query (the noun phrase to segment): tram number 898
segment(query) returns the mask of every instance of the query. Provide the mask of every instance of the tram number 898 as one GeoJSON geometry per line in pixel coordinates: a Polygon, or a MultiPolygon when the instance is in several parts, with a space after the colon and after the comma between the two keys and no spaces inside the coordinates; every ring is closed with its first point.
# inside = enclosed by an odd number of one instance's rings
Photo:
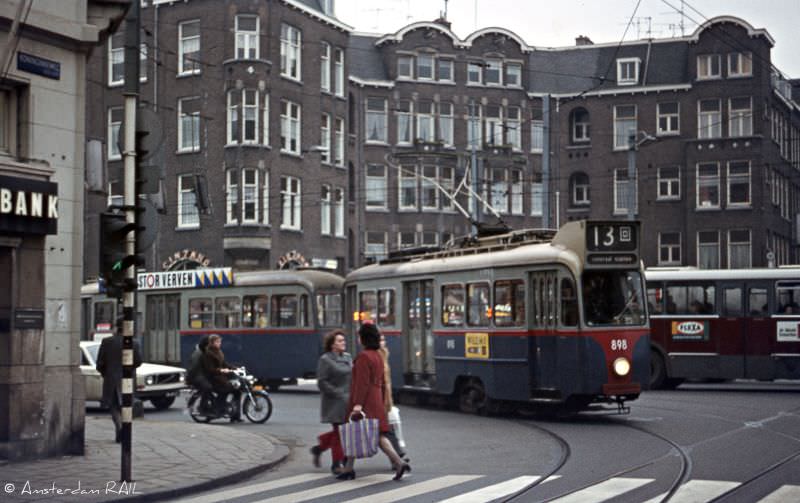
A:
{"type": "Polygon", "coordinates": [[[614,351],[624,351],[628,349],[628,341],[625,339],[612,339],[611,342],[611,350],[614,351]]]}

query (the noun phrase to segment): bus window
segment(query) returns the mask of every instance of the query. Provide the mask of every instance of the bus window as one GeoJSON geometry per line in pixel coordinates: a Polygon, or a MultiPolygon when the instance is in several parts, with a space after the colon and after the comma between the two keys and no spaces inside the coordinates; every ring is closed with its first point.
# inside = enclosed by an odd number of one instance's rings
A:
{"type": "Polygon", "coordinates": [[[214,323],[216,328],[236,328],[240,326],[240,320],[241,312],[240,299],[237,297],[220,297],[215,300],[215,318],[214,323]]]}
{"type": "Polygon", "coordinates": [[[716,312],[715,299],[715,287],[712,285],[693,285],[688,287],[688,298],[689,314],[713,314],[716,312]]]}
{"type": "Polygon", "coordinates": [[[496,326],[519,326],[524,325],[525,318],[524,307],[524,283],[520,280],[515,280],[511,281],[499,281],[495,283],[494,290],[494,322],[496,326]]]}
{"type": "Polygon", "coordinates": [[[578,313],[577,306],[577,298],[575,292],[575,286],[572,280],[568,278],[562,278],[561,283],[561,323],[565,326],[575,326],[577,323],[578,313]]]}
{"type": "Polygon", "coordinates": [[[319,325],[323,327],[339,327],[342,325],[341,312],[341,294],[317,294],[317,312],[319,325]]]}
{"type": "Polygon", "coordinates": [[[467,322],[469,326],[488,326],[490,317],[489,285],[486,283],[474,283],[467,286],[467,301],[469,308],[467,322]]]}
{"type": "Polygon", "coordinates": [[[778,313],[795,315],[800,313],[800,282],[783,281],[779,281],[776,286],[776,291],[778,306],[778,313]]]}
{"type": "Polygon", "coordinates": [[[271,325],[275,327],[297,326],[297,296],[292,294],[288,295],[273,295],[271,301],[271,325]]]}
{"type": "Polygon", "coordinates": [[[442,287],[442,324],[445,326],[463,326],[464,322],[464,314],[465,294],[463,285],[448,285],[442,287]]]}
{"type": "Polygon", "coordinates": [[[766,316],[769,314],[769,310],[767,292],[766,288],[749,288],[748,293],[748,303],[750,315],[758,317],[762,316],[766,316]]]}
{"type": "Polygon", "coordinates": [[[304,327],[309,326],[309,315],[308,317],[309,310],[309,302],[308,295],[304,294],[300,296],[299,311],[299,326],[304,327]]]}
{"type": "Polygon", "coordinates": [[[360,322],[362,323],[370,319],[373,323],[377,323],[377,296],[375,291],[364,291],[359,293],[359,300],[360,322]]]}
{"type": "Polygon", "coordinates": [[[648,307],[651,314],[657,315],[662,314],[663,310],[663,292],[662,288],[656,287],[650,287],[647,289],[648,307]]]}
{"type": "Polygon", "coordinates": [[[101,302],[95,302],[94,307],[94,321],[93,330],[98,331],[108,331],[114,329],[115,325],[114,314],[114,301],[103,301],[101,302]]]}
{"type": "Polygon", "coordinates": [[[738,287],[729,287],[723,289],[723,315],[730,317],[738,317],[743,314],[742,303],[742,289],[738,287]]]}
{"type": "Polygon", "coordinates": [[[377,304],[378,310],[378,324],[381,326],[395,326],[395,300],[394,290],[390,289],[378,290],[378,300],[377,304]]]}
{"type": "Polygon", "coordinates": [[[263,328],[267,326],[268,314],[268,297],[264,295],[259,296],[244,296],[242,307],[242,326],[247,327],[256,327],[263,328]]]}
{"type": "Polygon", "coordinates": [[[684,314],[688,312],[688,307],[686,287],[684,286],[668,286],[667,288],[666,309],[668,314],[684,314]]]}
{"type": "Polygon", "coordinates": [[[212,300],[209,298],[197,298],[189,300],[189,326],[194,329],[203,328],[208,328],[212,327],[213,319],[213,309],[212,300]]]}

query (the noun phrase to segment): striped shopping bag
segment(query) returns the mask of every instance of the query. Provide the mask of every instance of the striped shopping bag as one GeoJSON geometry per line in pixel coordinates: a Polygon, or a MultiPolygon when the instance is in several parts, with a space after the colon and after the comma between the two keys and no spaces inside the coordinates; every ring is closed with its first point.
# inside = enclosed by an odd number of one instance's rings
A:
{"type": "Polygon", "coordinates": [[[378,450],[380,431],[379,419],[367,418],[362,411],[360,420],[355,420],[351,417],[347,423],[341,426],[339,430],[341,441],[345,456],[355,458],[368,458],[374,456],[378,450]]]}

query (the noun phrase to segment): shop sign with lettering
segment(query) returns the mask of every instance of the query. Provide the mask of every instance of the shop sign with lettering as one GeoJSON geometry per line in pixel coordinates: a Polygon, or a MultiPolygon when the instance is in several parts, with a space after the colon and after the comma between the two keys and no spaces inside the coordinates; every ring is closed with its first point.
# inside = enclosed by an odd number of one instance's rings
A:
{"type": "Polygon", "coordinates": [[[58,187],[56,183],[15,177],[0,176],[0,233],[11,232],[30,234],[56,234],[58,217],[58,187]]]}

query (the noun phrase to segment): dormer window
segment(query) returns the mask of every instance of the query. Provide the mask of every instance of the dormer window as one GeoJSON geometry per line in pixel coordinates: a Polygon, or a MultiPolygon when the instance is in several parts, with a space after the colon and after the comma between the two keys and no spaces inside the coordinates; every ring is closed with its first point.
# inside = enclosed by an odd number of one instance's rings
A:
{"type": "Polygon", "coordinates": [[[720,56],[717,54],[709,54],[707,55],[701,55],[697,57],[697,80],[706,79],[721,78],[721,71],[720,56]]]}
{"type": "Polygon", "coordinates": [[[640,58],[625,58],[617,60],[617,85],[633,85],[638,83],[639,79],[639,72],[640,58]]]}
{"type": "Polygon", "coordinates": [[[433,80],[433,70],[434,60],[433,56],[425,54],[421,54],[416,57],[417,65],[417,78],[421,80],[433,80]]]}
{"type": "Polygon", "coordinates": [[[503,64],[501,60],[493,60],[491,59],[486,61],[485,74],[485,83],[488,85],[502,85],[502,74],[503,64]]]}
{"type": "Polygon", "coordinates": [[[518,63],[507,63],[506,66],[506,85],[510,87],[517,87],[522,86],[522,65],[518,63]]]}
{"type": "Polygon", "coordinates": [[[728,77],[740,77],[752,75],[752,53],[748,52],[744,53],[732,53],[728,55],[728,77]]]}
{"type": "Polygon", "coordinates": [[[410,56],[398,56],[398,78],[406,78],[410,79],[413,78],[413,58],[410,56]]]}

